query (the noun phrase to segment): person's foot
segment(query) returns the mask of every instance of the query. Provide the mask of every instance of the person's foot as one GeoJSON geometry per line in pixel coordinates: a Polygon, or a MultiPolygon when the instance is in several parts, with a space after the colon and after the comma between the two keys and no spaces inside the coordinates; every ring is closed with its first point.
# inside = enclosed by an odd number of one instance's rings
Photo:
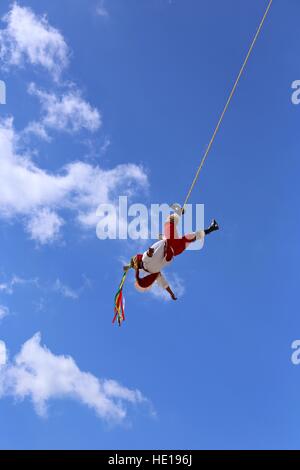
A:
{"type": "Polygon", "coordinates": [[[170,206],[173,210],[178,216],[182,216],[184,214],[184,210],[179,204],[175,203],[170,206]]]}
{"type": "Polygon", "coordinates": [[[204,231],[206,236],[208,234],[209,234],[215,231],[219,230],[219,226],[216,220],[214,219],[213,219],[209,227],[209,228],[204,231]]]}
{"type": "Polygon", "coordinates": [[[213,231],[219,230],[219,226],[216,220],[214,218],[211,223],[210,227],[212,230],[213,231]]]}

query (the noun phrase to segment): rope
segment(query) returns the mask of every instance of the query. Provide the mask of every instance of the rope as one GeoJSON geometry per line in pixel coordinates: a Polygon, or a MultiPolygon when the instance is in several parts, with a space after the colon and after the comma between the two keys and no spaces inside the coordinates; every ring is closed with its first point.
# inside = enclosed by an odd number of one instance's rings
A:
{"type": "Polygon", "coordinates": [[[202,159],[190,188],[184,202],[183,211],[188,201],[193,190],[206,159],[210,151],[228,108],[230,104],[235,92],[241,77],[248,62],[250,56],[265,22],[272,4],[273,0],[270,0],[256,33],[247,54],[233,87],[218,122],[211,139],[202,159]]]}

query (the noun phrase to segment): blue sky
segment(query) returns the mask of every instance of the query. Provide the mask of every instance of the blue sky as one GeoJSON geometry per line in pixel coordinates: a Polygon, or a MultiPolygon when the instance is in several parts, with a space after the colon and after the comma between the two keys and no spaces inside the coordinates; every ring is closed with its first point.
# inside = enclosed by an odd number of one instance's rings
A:
{"type": "Polygon", "coordinates": [[[153,203],[182,201],[265,7],[266,1],[212,0],[106,0],[24,1],[14,4],[4,0],[0,4],[1,26],[1,77],[7,85],[7,104],[0,108],[1,177],[0,204],[2,250],[0,265],[0,412],[1,416],[0,449],[190,448],[195,449],[299,448],[299,393],[300,369],[291,364],[291,342],[300,337],[298,282],[299,243],[298,199],[300,108],[291,103],[291,83],[299,77],[298,25],[299,1],[275,2],[190,202],[205,204],[206,225],[215,216],[222,229],[208,238],[203,250],[183,254],[170,268],[170,276],[184,292],[176,303],[135,291],[131,282],[125,286],[127,319],[121,329],[111,326],[113,299],[122,271],[121,259],[129,259],[139,244],[128,241],[101,241],[96,238],[94,214],[96,206],[131,191],[131,202],[153,203]]]}

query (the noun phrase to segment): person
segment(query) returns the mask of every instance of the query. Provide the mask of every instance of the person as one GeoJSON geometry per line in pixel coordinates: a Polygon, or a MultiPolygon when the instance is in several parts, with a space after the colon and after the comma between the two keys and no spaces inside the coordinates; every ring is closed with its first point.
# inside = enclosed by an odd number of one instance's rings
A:
{"type": "Polygon", "coordinates": [[[183,253],[190,244],[198,240],[204,240],[205,236],[215,231],[219,230],[219,226],[214,218],[207,229],[186,234],[182,237],[178,236],[177,226],[180,218],[179,214],[175,212],[168,217],[164,225],[164,233],[161,239],[152,245],[147,251],[142,254],[138,254],[132,257],[129,265],[124,266],[124,272],[132,267],[135,271],[135,276],[136,280],[135,285],[139,291],[145,291],[150,289],[155,282],[163,289],[165,289],[173,300],[178,300],[175,294],[172,290],[162,271],[167,266],[173,261],[175,257],[183,253]],[[141,277],[141,272],[147,274],[141,277]]]}

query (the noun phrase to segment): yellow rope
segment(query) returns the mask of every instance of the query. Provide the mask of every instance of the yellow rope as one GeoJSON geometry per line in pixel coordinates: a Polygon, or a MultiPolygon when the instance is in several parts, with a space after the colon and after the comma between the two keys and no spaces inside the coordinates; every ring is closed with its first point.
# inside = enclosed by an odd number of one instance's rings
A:
{"type": "Polygon", "coordinates": [[[266,19],[272,4],[273,0],[270,0],[256,33],[249,49],[243,64],[240,70],[236,80],[230,94],[225,106],[222,112],[218,122],[211,139],[202,159],[188,193],[184,202],[183,209],[184,209],[189,199],[195,185],[197,181],[201,170],[210,151],[218,131],[235,92],[241,77],[243,73],[256,42],[266,19]]]}

